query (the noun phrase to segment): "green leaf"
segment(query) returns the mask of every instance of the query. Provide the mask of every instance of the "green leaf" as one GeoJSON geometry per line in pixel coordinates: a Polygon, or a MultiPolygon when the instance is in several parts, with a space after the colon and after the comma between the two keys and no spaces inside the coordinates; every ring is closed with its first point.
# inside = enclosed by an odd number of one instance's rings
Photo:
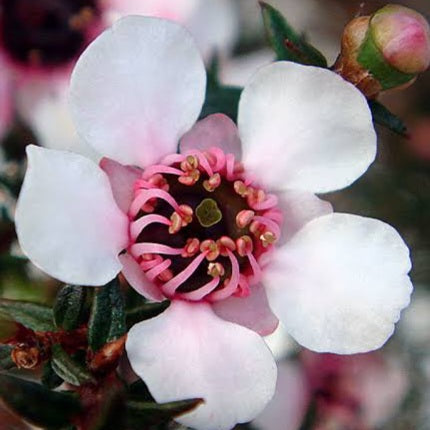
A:
{"type": "Polygon", "coordinates": [[[9,345],[0,345],[0,370],[7,370],[11,369],[15,367],[15,363],[13,361],[11,357],[11,352],[12,354],[13,347],[9,345]]]}
{"type": "Polygon", "coordinates": [[[230,86],[207,86],[205,102],[201,111],[200,118],[203,118],[211,114],[218,113],[222,113],[228,116],[234,121],[237,119],[238,105],[242,88],[230,86]]]}
{"type": "Polygon", "coordinates": [[[70,393],[52,391],[37,383],[24,380],[8,375],[0,374],[0,396],[4,402],[8,406],[19,415],[35,425],[49,429],[57,429],[65,426],[69,424],[71,419],[80,411],[80,404],[76,396],[70,393]]]}
{"type": "Polygon", "coordinates": [[[88,371],[85,367],[75,360],[64,351],[61,346],[57,344],[52,347],[52,367],[56,374],[61,378],[72,385],[79,386],[86,383],[94,382],[92,375],[88,371]]]}
{"type": "Polygon", "coordinates": [[[103,347],[106,343],[116,340],[123,336],[127,332],[126,324],[125,305],[123,296],[117,279],[114,280],[97,290],[91,311],[89,326],[88,339],[90,347],[93,351],[97,351],[103,347]]]}
{"type": "Polygon", "coordinates": [[[134,400],[128,400],[126,404],[127,408],[127,424],[132,429],[139,429],[146,428],[145,426],[160,424],[168,421],[178,416],[191,411],[203,403],[203,399],[189,399],[191,400],[186,400],[160,404],[149,402],[145,402],[134,400]]]}
{"type": "Polygon", "coordinates": [[[53,310],[54,314],[54,318],[56,326],[68,331],[78,328],[83,321],[83,315],[85,310],[86,294],[86,288],[79,286],[69,285],[65,285],[59,292],[56,298],[53,310]]]}
{"type": "Polygon", "coordinates": [[[151,402],[155,402],[155,400],[151,394],[148,388],[144,382],[143,380],[139,379],[133,383],[129,386],[127,392],[130,399],[134,399],[138,400],[143,401],[143,400],[151,402]]]}
{"type": "Polygon", "coordinates": [[[127,327],[130,328],[135,324],[141,321],[149,319],[155,317],[165,311],[169,307],[170,301],[166,300],[158,303],[152,303],[148,302],[140,305],[131,309],[127,310],[126,315],[127,327]]]}
{"type": "Polygon", "coordinates": [[[51,361],[47,361],[49,362],[46,362],[43,368],[41,379],[42,384],[46,387],[50,389],[54,389],[60,386],[64,381],[62,378],[60,378],[54,370],[51,361]]]}
{"type": "Polygon", "coordinates": [[[15,321],[20,323],[26,327],[36,331],[51,331],[55,330],[53,322],[53,313],[51,308],[43,305],[29,302],[0,299],[0,315],[6,316],[15,321]]]}
{"type": "Polygon", "coordinates": [[[385,106],[378,102],[374,100],[369,100],[369,106],[372,112],[374,122],[387,128],[399,135],[404,137],[408,137],[408,131],[406,126],[402,120],[388,110],[385,106]]]}
{"type": "Polygon", "coordinates": [[[304,37],[298,34],[292,27],[278,10],[266,3],[261,1],[260,4],[265,28],[268,39],[277,56],[277,60],[285,60],[308,65],[312,65],[324,68],[327,68],[327,61],[323,54],[314,47],[305,41],[304,37]]]}

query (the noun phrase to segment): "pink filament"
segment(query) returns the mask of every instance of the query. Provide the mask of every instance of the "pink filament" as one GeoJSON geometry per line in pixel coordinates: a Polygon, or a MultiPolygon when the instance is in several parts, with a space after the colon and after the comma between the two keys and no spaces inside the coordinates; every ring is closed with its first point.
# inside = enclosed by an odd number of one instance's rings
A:
{"type": "Polygon", "coordinates": [[[137,243],[131,246],[131,253],[134,257],[138,257],[144,254],[150,253],[151,254],[175,255],[179,255],[183,252],[183,248],[174,248],[166,245],[155,243],[146,242],[142,243],[137,243]]]}
{"type": "Polygon", "coordinates": [[[161,287],[164,293],[168,296],[173,296],[177,288],[192,276],[192,275],[197,269],[201,263],[206,257],[208,250],[198,255],[184,270],[179,273],[174,277],[163,285],[161,287]]]}
{"type": "Polygon", "coordinates": [[[213,301],[219,301],[224,299],[232,295],[235,291],[238,285],[239,281],[240,271],[239,264],[237,259],[231,251],[227,249],[228,256],[231,262],[232,270],[231,277],[226,286],[222,289],[214,292],[207,297],[208,300],[213,301]]]}
{"type": "Polygon", "coordinates": [[[256,221],[264,225],[272,232],[273,232],[277,239],[281,236],[281,231],[279,225],[274,221],[270,219],[265,216],[254,216],[252,221],[256,221]]]}
{"type": "Polygon", "coordinates": [[[164,260],[161,258],[162,257],[157,255],[154,259],[146,261],[144,260],[142,260],[139,264],[142,269],[142,270],[146,271],[153,268],[154,267],[162,262],[164,260]]]}
{"type": "Polygon", "coordinates": [[[193,291],[186,293],[179,293],[178,292],[177,297],[193,301],[197,301],[201,300],[215,289],[216,289],[219,283],[220,279],[219,277],[216,277],[201,287],[194,291],[193,291]]]}
{"type": "Polygon", "coordinates": [[[144,173],[143,174],[143,179],[148,179],[152,177],[153,175],[158,174],[169,174],[179,176],[183,174],[181,170],[168,166],[161,164],[159,165],[153,165],[145,169],[144,173]]]}
{"type": "Polygon", "coordinates": [[[151,281],[155,280],[154,279],[171,265],[171,261],[170,259],[166,259],[153,268],[147,271],[146,274],[147,278],[151,281]]]}
{"type": "Polygon", "coordinates": [[[158,223],[166,225],[171,225],[171,221],[165,217],[160,215],[153,214],[143,216],[136,221],[132,222],[130,228],[130,234],[132,239],[135,240],[144,229],[149,225],[153,223],[158,223]]]}
{"type": "Polygon", "coordinates": [[[215,157],[216,161],[215,167],[214,165],[212,169],[216,172],[220,171],[224,168],[226,160],[225,161],[225,156],[224,152],[220,149],[216,147],[212,147],[209,149],[209,153],[215,157]]]}
{"type": "Polygon", "coordinates": [[[253,276],[250,281],[252,285],[257,283],[261,280],[262,276],[262,274],[261,269],[259,264],[252,253],[250,251],[248,254],[247,252],[247,257],[250,263],[253,272],[253,276]]]}
{"type": "Polygon", "coordinates": [[[278,204],[278,199],[277,195],[269,194],[266,199],[262,202],[258,203],[253,203],[249,205],[255,210],[260,210],[258,211],[266,210],[270,209],[274,207],[278,204]]]}
{"type": "Polygon", "coordinates": [[[129,214],[134,218],[139,212],[144,205],[150,200],[155,198],[159,198],[164,200],[172,206],[175,211],[180,212],[179,206],[175,199],[167,192],[161,189],[155,188],[152,189],[139,191],[138,195],[132,203],[129,210],[129,214]]]}

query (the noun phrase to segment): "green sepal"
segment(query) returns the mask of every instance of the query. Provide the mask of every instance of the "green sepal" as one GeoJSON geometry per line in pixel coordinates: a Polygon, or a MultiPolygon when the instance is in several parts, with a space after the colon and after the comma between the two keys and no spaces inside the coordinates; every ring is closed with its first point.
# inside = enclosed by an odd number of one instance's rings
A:
{"type": "Polygon", "coordinates": [[[65,392],[60,392],[52,391],[37,383],[25,380],[8,375],[0,374],[0,396],[6,405],[23,418],[35,425],[48,429],[56,430],[69,424],[74,416],[79,413],[81,407],[78,398],[73,394],[65,392]]]}
{"type": "Polygon", "coordinates": [[[389,129],[399,135],[404,137],[408,137],[408,131],[406,126],[401,119],[392,113],[382,104],[375,100],[369,100],[369,106],[371,110],[374,122],[389,129]]]}
{"type": "Polygon", "coordinates": [[[127,310],[126,314],[127,328],[129,329],[134,325],[140,322],[157,316],[166,310],[170,306],[170,301],[166,300],[165,301],[156,303],[152,303],[148,302],[140,305],[131,309],[127,310]]]}
{"type": "Polygon", "coordinates": [[[107,343],[118,339],[124,335],[127,331],[126,323],[125,304],[118,280],[115,279],[106,285],[97,289],[93,302],[90,318],[88,336],[89,345],[92,351],[98,351],[107,343]]]}
{"type": "Polygon", "coordinates": [[[12,354],[13,347],[9,345],[0,345],[0,370],[8,370],[13,368],[16,367],[16,366],[11,357],[11,352],[12,354]]]}
{"type": "Polygon", "coordinates": [[[66,353],[60,345],[57,344],[52,347],[52,367],[56,374],[61,378],[72,385],[79,386],[83,384],[94,382],[94,380],[91,374],[86,368],[66,353]]]}
{"type": "Polygon", "coordinates": [[[186,400],[160,404],[135,400],[129,400],[126,402],[127,412],[127,424],[129,429],[141,429],[150,426],[164,423],[183,414],[191,411],[203,403],[203,399],[191,399],[186,400]]]}
{"type": "Polygon", "coordinates": [[[412,80],[416,76],[412,74],[407,74],[400,71],[391,66],[385,59],[382,53],[376,45],[372,33],[371,28],[369,28],[364,41],[359,51],[357,59],[358,63],[366,69],[369,70],[372,75],[380,84],[383,90],[386,90],[400,86],[412,80]]]}
{"type": "Polygon", "coordinates": [[[49,361],[44,364],[42,372],[41,381],[44,386],[50,389],[54,389],[59,387],[64,381],[62,378],[60,378],[54,370],[52,366],[52,363],[53,362],[49,361]]]}
{"type": "Polygon", "coordinates": [[[323,54],[305,40],[303,36],[297,33],[278,10],[264,2],[260,1],[260,5],[264,24],[268,40],[276,54],[278,60],[284,60],[307,65],[312,65],[323,68],[327,68],[327,61],[323,54]]]}
{"type": "Polygon", "coordinates": [[[26,327],[35,331],[52,331],[56,329],[53,322],[53,312],[51,308],[43,305],[29,302],[0,299],[0,315],[3,315],[21,324],[26,327]]]}
{"type": "Polygon", "coordinates": [[[80,286],[66,285],[61,289],[57,295],[53,310],[54,314],[54,320],[57,327],[69,331],[77,328],[84,322],[83,319],[85,309],[86,297],[86,288],[80,286]]]}

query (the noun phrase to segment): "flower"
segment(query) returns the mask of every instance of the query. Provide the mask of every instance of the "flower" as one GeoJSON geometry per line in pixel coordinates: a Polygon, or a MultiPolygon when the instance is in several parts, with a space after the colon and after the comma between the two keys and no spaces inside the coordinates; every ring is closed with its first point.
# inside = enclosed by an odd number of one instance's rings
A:
{"type": "Polygon", "coordinates": [[[17,206],[16,227],[22,249],[34,263],[53,276],[67,283],[100,286],[122,272],[132,287],[151,300],[171,299],[170,307],[159,316],[135,325],[129,333],[126,348],[133,370],[144,380],[157,402],[200,396],[207,403],[177,421],[199,429],[227,429],[256,417],[274,394],[277,365],[261,337],[275,330],[279,318],[298,343],[315,350],[349,354],[379,348],[391,334],[411,292],[409,251],[396,231],[382,221],[346,214],[333,214],[331,206],[312,194],[346,187],[366,171],[376,154],[376,138],[367,102],[360,92],[331,71],[284,62],[274,63],[260,70],[241,94],[237,127],[226,115],[212,115],[195,124],[204,101],[206,77],[203,61],[189,33],[176,23],[159,19],[134,16],[123,18],[91,44],[78,61],[71,79],[70,103],[78,134],[104,156],[99,166],[78,154],[28,146],[29,165],[17,206]]]}
{"type": "Polygon", "coordinates": [[[346,26],[343,33],[341,54],[335,63],[335,70],[345,78],[353,83],[369,98],[374,98],[382,91],[395,88],[402,89],[414,82],[417,75],[427,69],[430,63],[430,28],[426,19],[416,11],[400,5],[387,5],[376,12],[371,16],[361,16],[354,19],[346,26]]]}

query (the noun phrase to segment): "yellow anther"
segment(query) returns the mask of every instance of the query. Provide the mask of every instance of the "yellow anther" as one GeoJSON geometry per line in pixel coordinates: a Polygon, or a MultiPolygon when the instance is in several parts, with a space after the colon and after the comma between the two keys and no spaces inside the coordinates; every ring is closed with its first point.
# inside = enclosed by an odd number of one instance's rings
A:
{"type": "Polygon", "coordinates": [[[222,276],[225,274],[225,270],[222,264],[218,263],[209,263],[208,268],[207,274],[215,278],[216,277],[222,276]]]}
{"type": "Polygon", "coordinates": [[[251,210],[242,210],[237,214],[236,219],[236,224],[238,228],[243,228],[247,226],[252,220],[255,215],[255,212],[251,210]]]}
{"type": "Polygon", "coordinates": [[[242,236],[236,240],[237,253],[242,257],[246,256],[249,253],[253,251],[253,242],[250,236],[246,235],[245,235],[243,236],[242,236]]]}
{"type": "Polygon", "coordinates": [[[237,180],[239,181],[235,181],[233,185],[235,192],[241,196],[242,197],[246,197],[249,191],[247,186],[245,185],[243,181],[237,180]]]}
{"type": "Polygon", "coordinates": [[[267,231],[261,235],[260,238],[261,241],[263,246],[265,248],[272,244],[276,242],[277,239],[274,233],[270,231],[267,231]]]}
{"type": "Polygon", "coordinates": [[[221,177],[219,173],[216,173],[208,179],[203,182],[203,187],[209,192],[213,192],[221,183],[221,177]]]}

